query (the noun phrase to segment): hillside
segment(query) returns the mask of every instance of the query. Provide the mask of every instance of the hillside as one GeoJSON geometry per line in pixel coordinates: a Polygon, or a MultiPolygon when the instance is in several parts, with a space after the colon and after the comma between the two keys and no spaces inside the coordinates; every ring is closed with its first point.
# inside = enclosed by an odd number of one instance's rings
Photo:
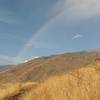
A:
{"type": "Polygon", "coordinates": [[[44,80],[49,77],[55,75],[57,75],[68,72],[71,70],[77,69],[83,67],[84,65],[84,67],[91,63],[92,63],[98,60],[99,62],[100,58],[100,52],[98,51],[97,51],[85,52],[85,51],[83,52],[67,53],[59,55],[55,55],[47,57],[43,57],[35,59],[32,60],[26,63],[18,65],[15,65],[8,68],[8,67],[2,70],[1,68],[0,73],[0,82],[2,83],[17,82],[38,81],[44,80]]]}
{"type": "Polygon", "coordinates": [[[87,68],[82,68],[72,71],[69,72],[59,76],[55,76],[48,79],[44,82],[38,85],[39,86],[35,89],[34,89],[27,94],[25,95],[27,96],[23,97],[23,100],[29,100],[27,99],[32,100],[100,100],[100,63],[95,63],[95,66],[91,64],[86,67],[87,68]]]}
{"type": "Polygon", "coordinates": [[[78,69],[72,70],[68,72],[58,75],[52,76],[45,80],[46,81],[42,81],[39,83],[28,82],[22,83],[24,82],[14,83],[4,84],[0,86],[0,100],[100,100],[100,62],[98,61],[96,61],[92,63],[82,67],[78,69]]]}

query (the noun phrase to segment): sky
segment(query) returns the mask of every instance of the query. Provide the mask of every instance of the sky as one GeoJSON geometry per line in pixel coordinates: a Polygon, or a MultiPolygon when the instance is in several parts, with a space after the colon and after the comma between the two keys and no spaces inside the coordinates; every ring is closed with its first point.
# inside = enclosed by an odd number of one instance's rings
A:
{"type": "Polygon", "coordinates": [[[100,50],[100,44],[99,46],[100,40],[100,1],[98,0],[0,0],[0,65],[16,64],[21,63],[33,57],[47,56],[50,55],[58,54],[66,52],[71,52],[89,50],[100,50]]]}

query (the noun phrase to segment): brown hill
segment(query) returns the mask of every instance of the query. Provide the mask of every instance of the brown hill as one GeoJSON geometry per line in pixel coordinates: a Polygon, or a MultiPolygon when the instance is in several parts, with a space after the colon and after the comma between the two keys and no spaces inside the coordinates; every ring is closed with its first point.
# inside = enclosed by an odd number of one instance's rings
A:
{"type": "Polygon", "coordinates": [[[95,66],[92,64],[91,64],[85,67],[74,70],[67,73],[65,73],[61,75],[58,76],[58,75],[48,78],[47,80],[39,84],[36,89],[32,88],[34,89],[29,92],[30,93],[25,93],[27,94],[20,99],[23,100],[100,100],[100,63],[96,62],[95,64],[94,62],[95,66]]]}
{"type": "Polygon", "coordinates": [[[100,52],[98,51],[93,51],[89,52],[84,52],[68,53],[46,57],[42,57],[37,59],[35,59],[23,64],[11,66],[9,66],[0,69],[0,83],[4,83],[2,84],[0,84],[0,100],[99,100],[100,98],[100,52]]]}
{"type": "Polygon", "coordinates": [[[5,83],[13,82],[17,82],[22,81],[20,82],[31,81],[38,81],[43,80],[49,77],[49,76],[61,74],[69,71],[70,70],[76,69],[87,65],[96,61],[100,61],[100,53],[99,51],[95,51],[87,52],[84,51],[84,52],[67,53],[64,54],[51,56],[47,57],[43,57],[35,59],[23,64],[17,65],[15,65],[11,67],[6,69],[6,68],[2,70],[1,68],[0,73],[0,82],[5,83]]]}
{"type": "Polygon", "coordinates": [[[46,81],[36,82],[38,83],[30,82],[26,82],[12,83],[4,84],[0,85],[0,100],[100,100],[100,61],[95,61],[95,62],[81,68],[73,70],[71,70],[68,72],[62,73],[64,74],[52,76],[45,80],[46,81]]]}

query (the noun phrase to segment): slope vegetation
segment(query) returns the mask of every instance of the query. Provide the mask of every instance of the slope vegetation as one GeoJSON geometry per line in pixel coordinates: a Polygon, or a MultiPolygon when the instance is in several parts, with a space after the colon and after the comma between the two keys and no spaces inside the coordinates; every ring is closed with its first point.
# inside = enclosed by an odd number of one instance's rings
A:
{"type": "Polygon", "coordinates": [[[35,84],[30,82],[22,83],[11,84],[6,85],[5,89],[0,89],[0,93],[2,93],[2,95],[0,95],[1,99],[2,100],[100,100],[100,62],[98,61],[92,63],[82,67],[78,69],[75,69],[71,71],[58,75],[52,76],[45,80],[46,81],[42,81],[39,83],[35,83],[35,84]],[[6,90],[5,91],[5,92],[2,91],[6,90]],[[11,92],[6,92],[9,91],[11,92]]]}

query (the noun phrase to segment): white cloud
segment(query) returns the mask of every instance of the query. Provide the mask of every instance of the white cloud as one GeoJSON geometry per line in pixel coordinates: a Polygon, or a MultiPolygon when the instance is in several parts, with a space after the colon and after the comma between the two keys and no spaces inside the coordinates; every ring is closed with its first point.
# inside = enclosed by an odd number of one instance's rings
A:
{"type": "Polygon", "coordinates": [[[100,0],[62,0],[60,1],[64,3],[63,4],[59,6],[63,13],[62,12],[62,16],[61,19],[62,17],[65,21],[65,18],[68,22],[68,20],[72,21],[76,21],[76,19],[79,20],[81,20],[85,18],[90,18],[95,16],[99,16],[100,14],[100,0]]]}
{"type": "Polygon", "coordinates": [[[0,55],[0,65],[6,65],[15,64],[13,63],[14,57],[6,56],[0,55]]]}
{"type": "Polygon", "coordinates": [[[77,34],[71,38],[74,40],[75,39],[81,38],[84,37],[80,34],[77,34]]]}
{"type": "Polygon", "coordinates": [[[1,55],[0,56],[0,65],[10,65],[14,64],[25,63],[23,62],[27,59],[25,58],[18,58],[9,56],[1,55]]]}

